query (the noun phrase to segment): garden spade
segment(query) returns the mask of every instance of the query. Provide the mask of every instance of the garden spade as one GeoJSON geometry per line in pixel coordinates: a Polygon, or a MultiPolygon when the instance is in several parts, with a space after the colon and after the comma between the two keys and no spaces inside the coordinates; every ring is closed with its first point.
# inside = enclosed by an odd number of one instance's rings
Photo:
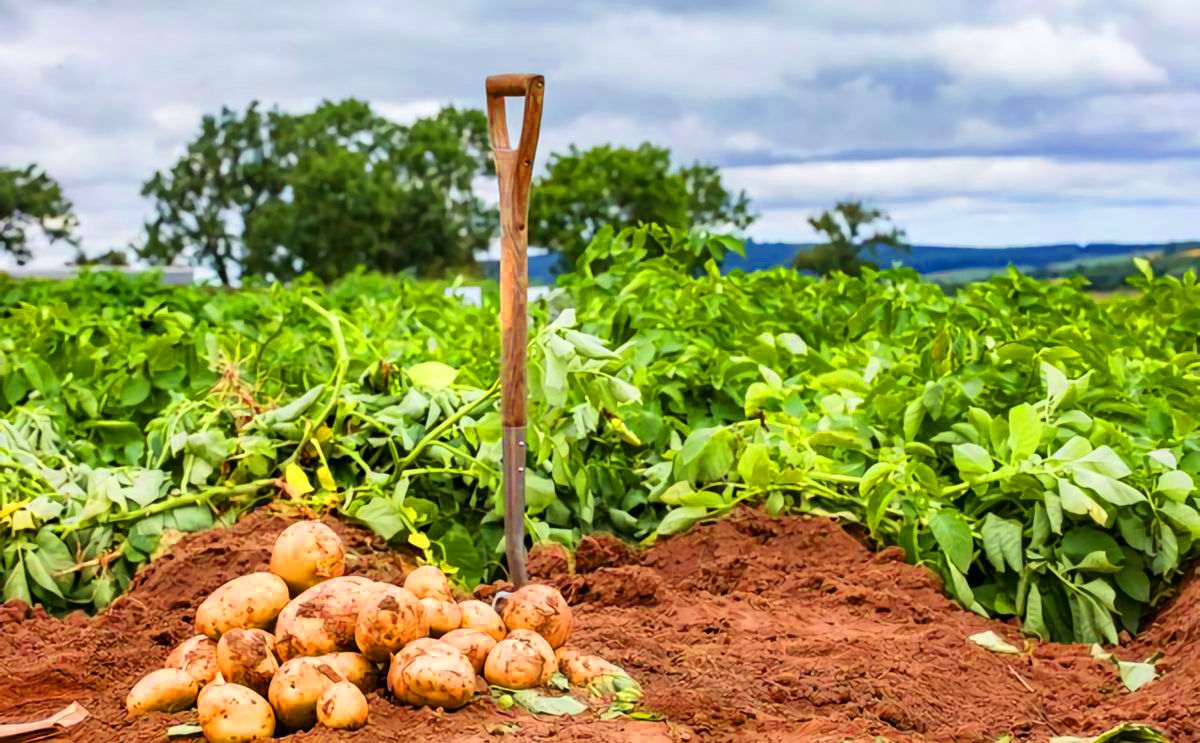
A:
{"type": "Polygon", "coordinates": [[[500,246],[500,294],[502,457],[506,551],[510,577],[515,587],[520,588],[528,579],[524,541],[527,392],[526,368],[528,267],[527,262],[528,234],[528,215],[533,167],[540,127],[544,90],[544,76],[528,74],[504,74],[487,77],[486,88],[489,137],[498,177],[501,233],[500,246]],[[515,150],[511,147],[506,119],[505,101],[507,97],[524,98],[524,113],[518,146],[515,150]]]}

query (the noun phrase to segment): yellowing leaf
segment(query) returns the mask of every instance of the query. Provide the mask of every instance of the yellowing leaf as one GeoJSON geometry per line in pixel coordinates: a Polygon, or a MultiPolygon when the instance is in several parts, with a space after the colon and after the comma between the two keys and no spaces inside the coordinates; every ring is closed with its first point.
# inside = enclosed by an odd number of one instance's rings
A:
{"type": "Polygon", "coordinates": [[[336,492],[338,488],[336,483],[329,468],[325,466],[321,466],[317,471],[317,478],[322,488],[332,492],[336,492]]]}
{"type": "Polygon", "coordinates": [[[419,549],[426,550],[430,548],[431,543],[428,537],[424,534],[420,532],[410,532],[408,536],[408,542],[419,549]]]}
{"type": "Polygon", "coordinates": [[[306,495],[314,490],[307,476],[302,468],[294,462],[290,462],[285,469],[285,480],[289,489],[293,495],[306,495]]]}
{"type": "Polygon", "coordinates": [[[316,429],[315,438],[319,443],[325,443],[333,437],[333,432],[327,425],[323,424],[316,429]]]}
{"type": "Polygon", "coordinates": [[[408,375],[415,385],[435,391],[444,389],[453,383],[458,374],[457,370],[443,363],[435,361],[418,363],[407,370],[408,375]]]}

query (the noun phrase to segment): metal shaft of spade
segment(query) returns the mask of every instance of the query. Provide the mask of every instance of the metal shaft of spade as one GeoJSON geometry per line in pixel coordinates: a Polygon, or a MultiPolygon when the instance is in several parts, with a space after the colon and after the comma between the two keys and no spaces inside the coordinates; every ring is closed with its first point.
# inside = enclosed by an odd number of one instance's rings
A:
{"type": "Polygon", "coordinates": [[[544,92],[544,78],[539,74],[505,74],[488,77],[486,83],[488,130],[498,178],[501,233],[500,248],[501,409],[503,428],[502,446],[505,532],[507,561],[511,581],[517,589],[528,581],[524,540],[527,403],[527,370],[528,216],[534,159],[539,135],[544,92]],[[509,97],[524,98],[524,114],[518,147],[514,150],[510,143],[506,118],[505,99],[509,97]]]}

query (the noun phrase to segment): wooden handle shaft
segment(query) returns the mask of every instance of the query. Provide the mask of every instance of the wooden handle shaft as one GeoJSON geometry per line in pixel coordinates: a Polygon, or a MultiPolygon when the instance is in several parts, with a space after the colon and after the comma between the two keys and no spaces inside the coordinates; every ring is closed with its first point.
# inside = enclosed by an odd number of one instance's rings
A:
{"type": "Polygon", "coordinates": [[[544,85],[543,76],[510,74],[489,77],[487,81],[489,137],[493,149],[499,185],[501,225],[500,249],[501,403],[503,426],[525,426],[527,419],[527,392],[526,369],[528,273],[527,260],[528,236],[528,216],[533,167],[540,130],[544,85]],[[515,151],[510,146],[503,96],[524,95],[524,112],[519,145],[515,151]]]}

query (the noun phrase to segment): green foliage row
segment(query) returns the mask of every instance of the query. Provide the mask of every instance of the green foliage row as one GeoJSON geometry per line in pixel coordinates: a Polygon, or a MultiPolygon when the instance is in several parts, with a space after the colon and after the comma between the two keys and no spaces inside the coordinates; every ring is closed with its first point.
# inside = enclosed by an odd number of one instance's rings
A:
{"type": "MultiPolygon", "coordinates": [[[[721,276],[715,262],[741,245],[729,238],[651,227],[617,233],[602,229],[549,301],[533,308],[528,526],[533,538],[571,544],[589,531],[604,530],[647,542],[751,501],[772,511],[831,514],[937,571],[962,605],[984,614],[1020,617],[1028,633],[1054,640],[1113,641],[1169,590],[1200,538],[1196,478],[1200,476],[1200,292],[1195,277],[1136,277],[1137,295],[1096,303],[1076,283],[1046,284],[1012,272],[950,295],[906,270],[812,279],[787,270],[721,276]]],[[[358,274],[325,288],[309,282],[231,291],[157,286],[151,281],[91,274],[74,283],[0,283],[0,536],[5,594],[60,608],[103,605],[128,583],[131,572],[182,531],[201,528],[273,498],[343,513],[454,568],[466,584],[499,574],[502,551],[495,302],[473,309],[445,296],[443,284],[358,274]]]]}

